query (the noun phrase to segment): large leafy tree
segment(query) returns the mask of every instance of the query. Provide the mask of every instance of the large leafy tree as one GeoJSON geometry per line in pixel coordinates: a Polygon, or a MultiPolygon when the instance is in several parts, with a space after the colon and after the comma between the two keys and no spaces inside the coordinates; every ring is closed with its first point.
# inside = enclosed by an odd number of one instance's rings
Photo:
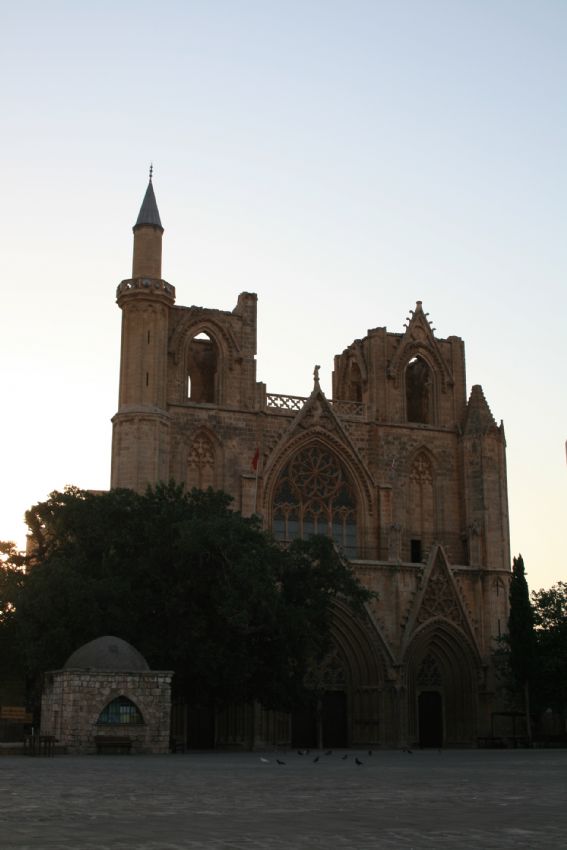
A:
{"type": "Polygon", "coordinates": [[[508,635],[510,650],[510,665],[514,678],[523,691],[525,704],[526,724],[528,739],[531,740],[530,703],[530,685],[533,680],[536,663],[536,645],[534,627],[534,619],[526,577],[523,559],[520,555],[513,559],[513,566],[510,587],[510,610],[508,628],[508,635]]]}
{"type": "Polygon", "coordinates": [[[532,592],[532,597],[538,661],[536,674],[537,688],[537,705],[540,710],[551,708],[564,716],[567,715],[567,582],[558,582],[549,589],[532,592]]]}
{"type": "Polygon", "coordinates": [[[0,700],[7,698],[2,696],[2,686],[18,677],[22,664],[21,647],[18,637],[16,603],[24,581],[25,556],[18,551],[14,543],[0,541],[0,700]]]}
{"type": "Polygon", "coordinates": [[[306,671],[329,650],[333,599],[340,597],[359,610],[371,594],[360,585],[327,538],[318,537],[294,543],[285,551],[263,531],[255,518],[247,519],[231,509],[229,496],[218,491],[191,491],[172,484],[149,489],[143,496],[125,489],[95,494],[71,488],[54,494],[28,512],[27,519],[34,543],[28,574],[17,600],[18,627],[30,674],[60,667],[73,649],[102,634],[115,634],[134,644],[154,668],[175,670],[174,687],[189,702],[205,704],[255,699],[270,707],[288,708],[303,696],[306,671]]]}

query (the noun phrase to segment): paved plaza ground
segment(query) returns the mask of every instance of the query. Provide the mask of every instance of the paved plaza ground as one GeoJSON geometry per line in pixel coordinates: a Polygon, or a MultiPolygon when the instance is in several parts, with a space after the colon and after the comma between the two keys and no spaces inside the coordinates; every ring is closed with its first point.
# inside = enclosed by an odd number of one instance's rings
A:
{"type": "Polygon", "coordinates": [[[241,850],[316,850],[323,848],[342,850],[410,850],[488,850],[492,848],[567,849],[567,750],[466,751],[364,752],[342,752],[326,755],[287,753],[193,753],[164,756],[57,756],[53,759],[6,755],[0,759],[0,849],[48,848],[52,850],[241,850]],[[357,766],[355,755],[364,763],[357,766]]]}

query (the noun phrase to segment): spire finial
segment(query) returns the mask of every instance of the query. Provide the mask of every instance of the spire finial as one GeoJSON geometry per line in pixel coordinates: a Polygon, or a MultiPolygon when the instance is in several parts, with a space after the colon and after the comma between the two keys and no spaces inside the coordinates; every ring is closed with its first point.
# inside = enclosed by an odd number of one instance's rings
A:
{"type": "Polygon", "coordinates": [[[315,365],[313,374],[314,382],[314,388],[319,388],[319,373],[320,367],[319,365],[315,365]]]}
{"type": "Polygon", "coordinates": [[[152,182],[153,170],[153,162],[150,163],[149,174],[149,180],[150,184],[152,182]]]}

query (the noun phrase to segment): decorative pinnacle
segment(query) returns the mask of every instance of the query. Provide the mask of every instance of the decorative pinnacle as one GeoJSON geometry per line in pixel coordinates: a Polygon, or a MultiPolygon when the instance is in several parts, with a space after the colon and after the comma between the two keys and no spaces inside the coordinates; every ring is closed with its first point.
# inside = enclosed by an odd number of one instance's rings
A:
{"type": "Polygon", "coordinates": [[[149,174],[149,182],[152,182],[153,170],[153,162],[150,163],[149,174]]]}

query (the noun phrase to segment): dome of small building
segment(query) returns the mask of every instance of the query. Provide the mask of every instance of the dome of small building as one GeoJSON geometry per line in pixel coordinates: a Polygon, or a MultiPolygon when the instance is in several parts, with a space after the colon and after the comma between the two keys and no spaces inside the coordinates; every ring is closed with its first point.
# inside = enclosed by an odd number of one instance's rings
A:
{"type": "Polygon", "coordinates": [[[149,666],[144,658],[131,644],[115,636],[103,636],[85,644],[71,654],[64,665],[64,669],[94,669],[110,671],[135,672],[149,670],[149,666]]]}

